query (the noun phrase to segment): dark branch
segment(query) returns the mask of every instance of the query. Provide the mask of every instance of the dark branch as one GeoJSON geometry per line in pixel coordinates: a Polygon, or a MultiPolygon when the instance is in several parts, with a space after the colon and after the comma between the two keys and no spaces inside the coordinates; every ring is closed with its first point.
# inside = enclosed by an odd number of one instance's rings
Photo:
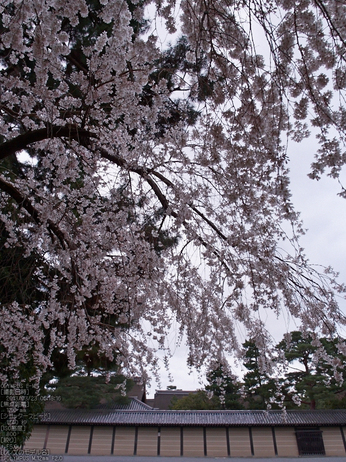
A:
{"type": "Polygon", "coordinates": [[[29,214],[34,220],[35,222],[39,224],[40,222],[38,211],[34,208],[30,201],[26,198],[11,184],[0,178],[0,189],[6,193],[14,199],[17,204],[23,207],[29,214]]]}
{"type": "Polygon", "coordinates": [[[87,131],[74,126],[69,125],[64,127],[49,125],[47,127],[26,133],[18,136],[0,145],[0,160],[14,154],[19,151],[24,150],[31,144],[37,142],[56,137],[73,139],[84,145],[89,145],[89,139],[95,137],[95,135],[87,131]]]}
{"type": "MultiPolygon", "coordinates": [[[[48,126],[47,128],[41,129],[21,135],[1,145],[0,159],[4,158],[26,148],[31,144],[42,140],[56,137],[73,139],[77,141],[83,146],[90,149],[90,138],[97,136],[74,126],[59,127],[53,126],[48,126]]],[[[120,167],[137,174],[143,178],[149,185],[159,200],[164,210],[167,210],[169,206],[169,201],[158,185],[150,175],[154,176],[169,187],[174,189],[174,184],[161,173],[146,169],[145,167],[128,165],[125,159],[114,153],[110,153],[104,148],[94,148],[99,152],[102,158],[106,159],[120,167]]],[[[7,190],[0,184],[3,190],[9,194],[15,199],[17,203],[21,204],[36,221],[39,222],[38,213],[31,203],[26,199],[8,183],[8,187],[7,190]],[[10,192],[9,188],[13,188],[10,192]]],[[[218,234],[221,239],[227,241],[226,237],[215,224],[210,221],[207,217],[192,204],[186,204],[198,215],[218,234]]],[[[50,227],[62,244],[61,236],[57,235],[62,232],[58,229],[50,227]]],[[[178,213],[171,211],[170,215],[176,218],[178,213]]],[[[201,239],[202,245],[207,244],[201,239]]]]}
{"type": "MultiPolygon", "coordinates": [[[[11,184],[0,178],[0,189],[12,197],[19,206],[23,207],[38,225],[42,223],[37,210],[32,204],[29,199],[22,194],[11,184]]],[[[70,248],[74,247],[68,242],[68,241],[63,233],[56,224],[51,221],[52,220],[47,220],[47,227],[49,231],[55,235],[58,239],[60,243],[62,248],[65,249],[67,243],[70,248]]]]}

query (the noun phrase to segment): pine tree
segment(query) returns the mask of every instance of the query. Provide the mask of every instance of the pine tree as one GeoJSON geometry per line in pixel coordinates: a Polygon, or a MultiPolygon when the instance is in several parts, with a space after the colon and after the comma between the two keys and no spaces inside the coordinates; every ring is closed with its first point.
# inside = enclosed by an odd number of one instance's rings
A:
{"type": "Polygon", "coordinates": [[[243,364],[248,371],[244,376],[243,382],[244,386],[244,399],[246,407],[250,409],[266,409],[270,406],[275,406],[275,395],[277,391],[277,386],[275,381],[266,370],[262,355],[260,354],[259,350],[254,341],[248,340],[243,345],[245,352],[243,364]]]}
{"type": "Polygon", "coordinates": [[[240,384],[235,376],[227,371],[224,365],[220,363],[209,372],[206,377],[207,377],[208,384],[205,388],[206,391],[213,394],[217,399],[219,409],[243,409],[242,401],[240,391],[240,384]]]}

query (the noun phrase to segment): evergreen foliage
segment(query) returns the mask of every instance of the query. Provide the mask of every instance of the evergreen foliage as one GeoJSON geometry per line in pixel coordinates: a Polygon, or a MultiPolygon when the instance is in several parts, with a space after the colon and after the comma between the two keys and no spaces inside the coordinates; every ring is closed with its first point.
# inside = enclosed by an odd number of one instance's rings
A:
{"type": "Polygon", "coordinates": [[[125,377],[121,376],[111,376],[106,382],[105,377],[100,376],[96,377],[88,376],[70,376],[62,379],[54,386],[51,396],[58,398],[61,403],[64,407],[76,409],[94,409],[98,407],[107,405],[112,406],[129,404],[130,400],[125,394],[133,387],[133,380],[126,380],[124,387],[124,383],[125,377]]]}

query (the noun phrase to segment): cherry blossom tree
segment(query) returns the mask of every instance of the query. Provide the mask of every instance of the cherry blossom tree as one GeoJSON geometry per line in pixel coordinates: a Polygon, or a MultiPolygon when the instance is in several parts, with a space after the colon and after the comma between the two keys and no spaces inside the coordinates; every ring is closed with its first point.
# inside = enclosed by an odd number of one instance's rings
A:
{"type": "MultiPolygon", "coordinates": [[[[53,352],[66,352],[69,368],[74,368],[76,352],[93,346],[124,369],[136,366],[138,374],[156,365],[155,348],[167,349],[166,335],[177,324],[180,338],[186,337],[190,350],[189,365],[199,367],[207,361],[238,351],[237,329],[241,324],[262,353],[269,354],[270,338],[260,314],[269,309],[279,316],[284,309],[307,330],[331,334],[346,322],[334,295],[345,290],[330,269],[320,273],[308,262],[298,243],[303,228],[290,200],[287,144],[310,136],[310,127],[318,133],[319,148],[310,175],[317,179],[324,171],[337,178],[344,163],[346,69],[345,65],[346,7],[342,2],[313,0],[234,1],[228,0],[137,0],[0,0],[0,199],[0,221],[3,245],[10,260],[34,263],[24,282],[35,290],[23,290],[22,297],[8,295],[1,300],[1,380],[7,381],[30,357],[38,378],[51,364],[53,352]],[[172,34],[172,46],[160,46],[162,34],[172,34]]],[[[0,281],[4,287],[11,281],[11,269],[0,281]]],[[[19,264],[9,267],[23,277],[19,264]]]]}

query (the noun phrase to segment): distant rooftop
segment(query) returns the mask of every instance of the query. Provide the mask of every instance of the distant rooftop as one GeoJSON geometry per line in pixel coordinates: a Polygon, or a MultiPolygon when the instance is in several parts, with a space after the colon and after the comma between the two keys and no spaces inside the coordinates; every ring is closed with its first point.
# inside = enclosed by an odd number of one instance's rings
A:
{"type": "Polygon", "coordinates": [[[168,390],[156,390],[154,397],[154,399],[147,399],[147,403],[151,405],[153,408],[163,410],[169,410],[171,405],[174,398],[179,399],[187,396],[192,393],[196,393],[196,390],[190,390],[192,391],[187,390],[177,389],[170,389],[168,390]]]}
{"type": "Polygon", "coordinates": [[[191,391],[179,389],[171,389],[169,390],[156,390],[155,395],[181,395],[185,396],[191,393],[196,393],[196,390],[191,390],[191,391]]]}

